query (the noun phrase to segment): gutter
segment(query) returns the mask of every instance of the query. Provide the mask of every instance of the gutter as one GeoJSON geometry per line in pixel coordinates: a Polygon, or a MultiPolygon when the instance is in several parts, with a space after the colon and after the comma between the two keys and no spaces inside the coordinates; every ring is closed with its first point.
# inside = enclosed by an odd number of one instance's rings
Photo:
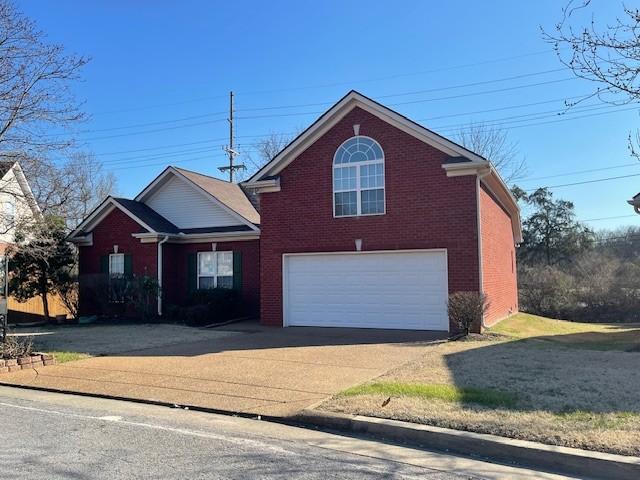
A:
{"type": "Polygon", "coordinates": [[[158,283],[157,306],[157,312],[160,317],[162,314],[162,280],[163,274],[162,270],[163,262],[163,252],[162,245],[169,239],[169,235],[165,235],[163,239],[158,242],[157,249],[157,271],[158,283]]]}
{"type": "MultiPolygon", "coordinates": [[[[478,257],[479,265],[479,292],[482,297],[483,294],[483,267],[482,244],[481,212],[480,192],[481,186],[481,180],[492,172],[490,168],[489,170],[478,173],[476,177],[476,190],[477,212],[478,257]]],[[[481,329],[487,328],[484,313],[481,320],[481,329]]]]}

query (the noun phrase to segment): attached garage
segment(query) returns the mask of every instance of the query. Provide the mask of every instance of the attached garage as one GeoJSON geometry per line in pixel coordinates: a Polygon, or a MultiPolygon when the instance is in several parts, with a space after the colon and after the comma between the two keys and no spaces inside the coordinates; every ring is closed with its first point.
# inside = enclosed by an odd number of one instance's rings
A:
{"type": "Polygon", "coordinates": [[[449,330],[449,324],[446,305],[448,293],[447,262],[446,250],[414,250],[410,251],[393,251],[336,253],[284,254],[283,259],[284,326],[303,326],[432,330],[449,330]]]}

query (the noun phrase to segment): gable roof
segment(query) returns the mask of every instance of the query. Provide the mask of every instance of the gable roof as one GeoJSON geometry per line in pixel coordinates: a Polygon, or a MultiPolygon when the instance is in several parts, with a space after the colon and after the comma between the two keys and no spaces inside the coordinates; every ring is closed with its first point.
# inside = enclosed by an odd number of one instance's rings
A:
{"type": "Polygon", "coordinates": [[[470,162],[486,162],[485,158],[446,138],[430,130],[402,115],[354,90],[351,90],[283,149],[269,162],[244,183],[248,186],[255,182],[265,180],[276,175],[282,170],[301,153],[337,123],[354,108],[358,107],[372,114],[381,118],[388,123],[425,142],[453,157],[461,157],[470,162]]]}
{"type": "MultiPolygon", "coordinates": [[[[17,160],[0,160],[0,179],[3,179],[11,171],[13,171],[16,180],[28,205],[31,210],[34,217],[41,217],[42,213],[22,168],[17,160]]],[[[0,158],[6,158],[1,155],[0,158]]]]}
{"type": "Polygon", "coordinates": [[[256,224],[260,224],[260,216],[245,192],[240,185],[222,180],[206,175],[181,168],[173,167],[191,181],[216,198],[237,213],[252,223],[256,224]]]}
{"type": "Polygon", "coordinates": [[[260,216],[242,188],[237,184],[218,179],[217,178],[173,166],[169,166],[134,198],[136,201],[143,202],[151,196],[163,183],[167,179],[169,175],[173,175],[184,180],[204,193],[230,213],[238,218],[240,223],[246,223],[253,227],[260,224],[260,216]]]}
{"type": "Polygon", "coordinates": [[[511,216],[514,238],[517,243],[522,242],[522,236],[519,207],[515,198],[494,167],[488,160],[472,151],[432,131],[404,116],[354,90],[351,90],[283,149],[269,162],[244,183],[245,187],[267,192],[279,190],[279,173],[304,151],[326,133],[356,107],[360,108],[377,117],[389,124],[447,154],[449,158],[443,165],[449,176],[476,174],[496,195],[511,216]]]}

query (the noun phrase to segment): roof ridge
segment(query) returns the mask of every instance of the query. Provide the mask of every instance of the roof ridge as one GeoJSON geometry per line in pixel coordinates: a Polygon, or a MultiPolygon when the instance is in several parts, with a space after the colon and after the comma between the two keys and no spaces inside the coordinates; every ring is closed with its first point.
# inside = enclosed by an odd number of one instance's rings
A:
{"type": "Polygon", "coordinates": [[[172,166],[170,166],[176,170],[181,171],[182,171],[194,174],[201,176],[221,182],[228,185],[239,185],[239,184],[232,182],[227,181],[213,176],[187,169],[180,167],[172,166]]]}

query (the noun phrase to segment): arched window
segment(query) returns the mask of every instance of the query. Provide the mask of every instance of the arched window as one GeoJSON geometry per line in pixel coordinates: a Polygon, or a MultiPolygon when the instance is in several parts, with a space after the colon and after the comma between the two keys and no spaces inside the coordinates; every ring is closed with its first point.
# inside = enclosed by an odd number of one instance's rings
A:
{"type": "Polygon", "coordinates": [[[334,156],[333,173],[334,216],[338,217],[349,216],[385,214],[384,167],[384,154],[379,144],[374,140],[365,136],[354,136],[343,143],[337,150],[334,156]]]}

